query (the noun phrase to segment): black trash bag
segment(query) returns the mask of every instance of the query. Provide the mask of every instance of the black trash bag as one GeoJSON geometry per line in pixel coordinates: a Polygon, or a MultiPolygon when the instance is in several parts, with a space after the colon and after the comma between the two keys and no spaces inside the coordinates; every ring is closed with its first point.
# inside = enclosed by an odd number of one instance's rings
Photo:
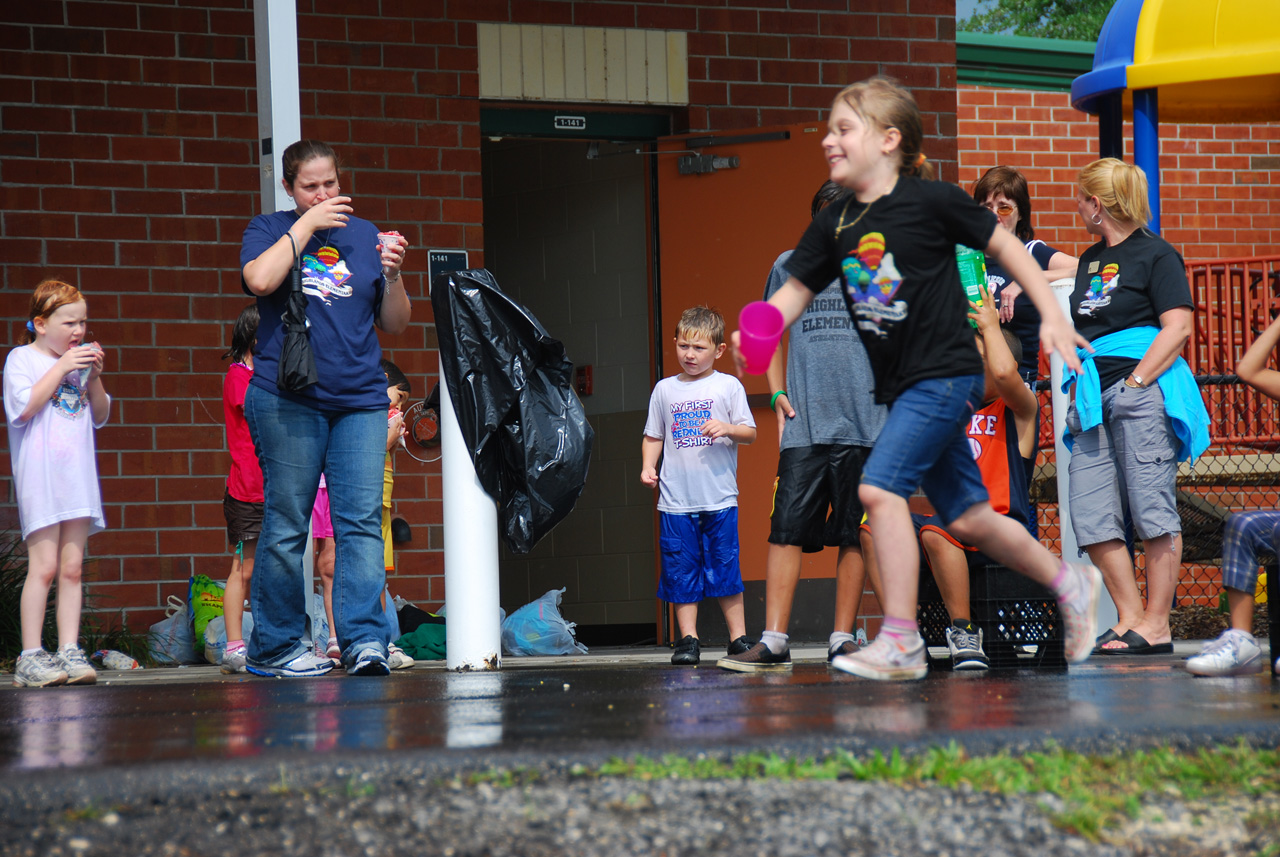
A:
{"type": "Polygon", "coordinates": [[[473,269],[438,275],[431,290],[442,373],[481,486],[499,503],[500,524],[508,547],[516,553],[526,553],[572,510],[585,484],[594,435],[573,385],[574,371],[561,343],[550,335],[528,310],[504,294],[488,269],[473,269]]]}
{"type": "Polygon", "coordinates": [[[308,299],[302,288],[300,264],[296,260],[291,272],[290,289],[282,316],[284,337],[278,364],[277,387],[291,392],[301,392],[318,381],[317,367],[309,341],[306,312],[308,299]]]}

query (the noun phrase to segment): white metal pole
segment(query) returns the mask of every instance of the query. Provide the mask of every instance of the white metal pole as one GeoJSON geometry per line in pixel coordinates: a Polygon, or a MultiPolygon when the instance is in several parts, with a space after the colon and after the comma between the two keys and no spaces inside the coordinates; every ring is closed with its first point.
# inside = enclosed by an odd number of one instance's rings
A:
{"type": "MultiPolygon", "coordinates": [[[[1070,401],[1068,395],[1061,390],[1064,362],[1061,356],[1055,352],[1050,355],[1052,407],[1056,470],[1059,506],[1059,529],[1062,558],[1074,562],[1080,553],[1071,523],[1069,496],[1069,478],[1068,473],[1070,454],[1062,439],[1067,411],[1070,401]]],[[[1118,620],[1118,613],[1108,591],[1103,588],[1096,613],[1099,630],[1111,628],[1118,620]]],[[[1065,316],[1070,320],[1070,298],[1076,282],[1071,278],[1063,278],[1052,283],[1052,290],[1065,316]]]]}
{"type": "Polygon", "coordinates": [[[264,214],[293,207],[281,184],[276,166],[284,149],[301,138],[300,122],[296,0],[254,0],[255,46],[259,140],[261,206],[264,214]]]}
{"type": "Polygon", "coordinates": [[[442,446],[442,488],[444,512],[445,595],[446,605],[446,666],[453,670],[497,670],[501,664],[501,640],[499,590],[497,505],[480,484],[463,438],[447,385],[441,376],[440,389],[440,426],[442,446]]]}

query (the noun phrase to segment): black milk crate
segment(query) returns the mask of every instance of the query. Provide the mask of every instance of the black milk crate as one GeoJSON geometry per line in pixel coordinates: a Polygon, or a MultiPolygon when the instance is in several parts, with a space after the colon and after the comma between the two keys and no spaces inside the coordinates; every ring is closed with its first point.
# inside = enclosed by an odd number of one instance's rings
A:
{"type": "MultiPolygon", "coordinates": [[[[970,567],[970,597],[971,621],[982,630],[984,648],[993,669],[1027,668],[1066,669],[1063,628],[1055,597],[1051,590],[1018,573],[998,565],[975,565],[970,567]]],[[[926,564],[921,562],[917,617],[921,634],[928,647],[946,647],[945,630],[951,621],[933,576],[926,564]]],[[[949,658],[937,659],[930,656],[931,668],[950,668],[949,658]]]]}

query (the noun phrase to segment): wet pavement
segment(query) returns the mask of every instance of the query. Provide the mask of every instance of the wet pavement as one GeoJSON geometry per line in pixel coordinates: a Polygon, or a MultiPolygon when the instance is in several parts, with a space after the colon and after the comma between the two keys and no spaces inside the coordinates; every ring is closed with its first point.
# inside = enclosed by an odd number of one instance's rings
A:
{"type": "Polygon", "coordinates": [[[1198,746],[1245,738],[1258,745],[1280,745],[1280,679],[1268,675],[1218,679],[1192,678],[1180,665],[1200,644],[1183,643],[1173,656],[1096,658],[1068,670],[1006,670],[983,673],[935,672],[921,682],[879,684],[828,670],[822,649],[794,650],[798,662],[790,674],[749,676],[715,669],[713,655],[697,668],[669,666],[666,652],[603,650],[578,658],[508,658],[498,673],[453,673],[429,664],[380,679],[332,675],[300,680],[221,675],[214,666],[103,673],[96,687],[0,690],[0,768],[109,770],[156,763],[200,764],[342,760],[382,756],[420,759],[436,767],[514,764],[531,758],[590,762],[616,756],[759,750],[811,754],[837,749],[918,748],[958,741],[972,753],[1043,746],[1047,740],[1083,751],[1152,744],[1198,746]]]}

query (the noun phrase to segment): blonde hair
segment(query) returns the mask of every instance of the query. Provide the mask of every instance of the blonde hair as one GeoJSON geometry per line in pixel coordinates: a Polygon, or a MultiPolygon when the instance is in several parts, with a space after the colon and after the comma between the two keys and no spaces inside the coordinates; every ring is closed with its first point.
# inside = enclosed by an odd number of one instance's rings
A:
{"type": "Polygon", "coordinates": [[[718,310],[705,306],[698,306],[684,310],[676,327],[675,336],[684,339],[705,338],[717,347],[725,342],[725,324],[723,316],[718,310]]]}
{"type": "Polygon", "coordinates": [[[65,282],[49,279],[38,284],[32,296],[29,306],[28,325],[32,325],[23,331],[23,345],[35,342],[34,321],[38,319],[46,320],[55,312],[63,306],[80,302],[84,300],[83,296],[77,288],[65,282]]]}
{"type": "Polygon", "coordinates": [[[883,130],[894,128],[900,132],[899,154],[900,158],[899,171],[901,175],[912,175],[932,180],[936,173],[922,151],[922,121],[917,103],[911,93],[890,78],[874,77],[845,87],[836,95],[832,106],[842,101],[868,125],[874,125],[883,130]]]}
{"type": "Polygon", "coordinates": [[[1114,221],[1121,224],[1142,227],[1151,220],[1148,184],[1144,171],[1139,167],[1114,158],[1103,158],[1086,165],[1078,174],[1078,187],[1088,197],[1097,197],[1103,208],[1114,221]]]}

